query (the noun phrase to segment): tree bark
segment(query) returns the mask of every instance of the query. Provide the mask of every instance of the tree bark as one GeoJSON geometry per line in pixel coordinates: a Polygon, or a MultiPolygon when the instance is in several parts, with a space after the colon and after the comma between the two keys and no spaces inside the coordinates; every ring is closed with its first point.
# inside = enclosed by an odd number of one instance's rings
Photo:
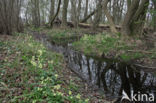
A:
{"type": "Polygon", "coordinates": [[[55,11],[54,13],[55,9],[55,0],[51,0],[50,15],[49,18],[49,23],[51,21],[54,16],[55,11]]]}
{"type": "MultiPolygon", "coordinates": [[[[153,19],[152,17],[153,21],[152,19],[154,31],[156,32],[156,13],[153,13],[153,19]]],[[[154,5],[154,11],[156,11],[156,0],[152,0],[154,5]]]]}
{"type": "Polygon", "coordinates": [[[133,0],[127,12],[124,20],[122,26],[122,34],[130,35],[131,33],[130,26],[130,22],[133,16],[138,8],[140,0],[133,0]]]}
{"type": "Polygon", "coordinates": [[[68,4],[69,0],[64,0],[63,6],[62,19],[62,26],[67,26],[67,12],[68,4]]]}
{"type": "Polygon", "coordinates": [[[104,10],[104,12],[109,22],[111,30],[113,33],[117,33],[117,31],[115,27],[115,25],[112,18],[111,14],[108,12],[107,5],[110,0],[105,0],[103,4],[104,10]]]}
{"type": "Polygon", "coordinates": [[[144,22],[146,17],[146,10],[148,9],[149,1],[150,0],[142,0],[140,4],[140,0],[133,0],[129,9],[125,17],[124,21],[122,25],[122,34],[133,35],[139,35],[143,33],[144,22]]]}
{"type": "Polygon", "coordinates": [[[88,0],[86,0],[86,4],[85,9],[84,18],[86,18],[88,14],[88,0]]]}
{"type": "Polygon", "coordinates": [[[31,0],[32,6],[33,4],[32,8],[32,12],[33,24],[35,27],[39,27],[40,25],[40,11],[39,4],[39,0],[31,0]]]}
{"type": "Polygon", "coordinates": [[[78,7],[77,12],[78,10],[78,16],[77,14],[78,18],[77,16],[78,22],[78,24],[80,19],[81,13],[81,6],[82,0],[79,0],[78,7]]]}
{"type": "Polygon", "coordinates": [[[79,22],[84,23],[97,12],[97,9],[92,12],[82,20],[79,22]]]}
{"type": "Polygon", "coordinates": [[[149,2],[149,0],[142,0],[142,1],[139,7],[136,12],[131,21],[132,21],[130,26],[131,32],[132,35],[141,34],[143,33],[144,24],[146,16],[146,12],[148,8],[149,2]]]}
{"type": "Polygon", "coordinates": [[[127,0],[127,10],[130,8],[131,4],[131,0],[127,0]]]}
{"type": "Polygon", "coordinates": [[[57,11],[55,15],[53,17],[50,22],[50,26],[53,27],[53,23],[56,18],[57,17],[60,10],[61,2],[61,0],[59,0],[57,11]]]}
{"type": "Polygon", "coordinates": [[[21,20],[20,16],[21,2],[23,1],[19,0],[15,1],[16,0],[0,0],[0,14],[1,12],[0,17],[0,33],[5,34],[11,35],[14,31],[22,31],[19,29],[23,29],[21,28],[20,27],[21,20]]]}
{"type": "Polygon", "coordinates": [[[79,23],[78,18],[79,18],[76,6],[76,0],[71,0],[72,9],[72,13],[71,17],[72,15],[72,20],[74,23],[74,27],[77,28],[78,26],[78,21],[79,23]]]}
{"type": "Polygon", "coordinates": [[[102,0],[99,0],[98,5],[97,3],[97,7],[98,11],[96,13],[93,24],[93,30],[97,30],[96,29],[98,26],[99,25],[102,14],[102,0]]]}

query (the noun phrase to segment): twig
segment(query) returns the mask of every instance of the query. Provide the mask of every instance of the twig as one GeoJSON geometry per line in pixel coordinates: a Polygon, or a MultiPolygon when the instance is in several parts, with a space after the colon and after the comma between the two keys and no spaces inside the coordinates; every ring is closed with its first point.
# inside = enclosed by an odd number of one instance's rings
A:
{"type": "Polygon", "coordinates": [[[152,54],[154,52],[150,52],[142,50],[126,50],[129,52],[140,52],[148,54],[152,54]]]}
{"type": "Polygon", "coordinates": [[[156,69],[156,67],[149,67],[138,64],[133,64],[136,66],[138,66],[144,68],[152,69],[156,69]]]}

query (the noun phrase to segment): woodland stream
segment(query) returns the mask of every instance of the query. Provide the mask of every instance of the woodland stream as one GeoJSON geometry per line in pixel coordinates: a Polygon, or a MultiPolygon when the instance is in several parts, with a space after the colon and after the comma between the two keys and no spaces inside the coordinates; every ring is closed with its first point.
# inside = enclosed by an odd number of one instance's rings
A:
{"type": "MultiPolygon", "coordinates": [[[[58,52],[63,54],[68,67],[72,69],[71,70],[75,72],[85,81],[89,84],[90,84],[97,87],[99,91],[105,94],[107,98],[113,98],[111,99],[117,98],[119,102],[122,96],[122,92],[125,91],[128,95],[130,97],[132,92],[137,93],[145,94],[146,93],[151,93],[155,95],[155,101],[156,101],[156,77],[151,73],[146,73],[140,68],[135,67],[127,64],[125,63],[115,62],[115,61],[102,58],[98,58],[86,56],[82,53],[77,52],[72,49],[71,48],[71,44],[69,44],[65,46],[55,45],[49,42],[48,41],[47,37],[40,37],[36,35],[34,35],[38,38],[51,50],[58,52]]],[[[149,103],[147,102],[137,102],[140,103],[149,103]]],[[[156,102],[154,102],[151,103],[156,103],[156,102]]]]}

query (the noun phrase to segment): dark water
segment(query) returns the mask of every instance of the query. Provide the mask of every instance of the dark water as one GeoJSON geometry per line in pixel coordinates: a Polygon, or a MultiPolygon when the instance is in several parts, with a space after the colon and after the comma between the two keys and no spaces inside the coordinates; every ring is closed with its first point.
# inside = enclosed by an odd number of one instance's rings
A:
{"type": "Polygon", "coordinates": [[[156,103],[156,78],[150,73],[146,73],[140,68],[135,67],[124,63],[116,62],[115,62],[111,60],[94,58],[94,57],[85,56],[84,54],[76,52],[70,48],[70,44],[67,44],[69,45],[65,47],[61,46],[53,45],[50,43],[46,41],[48,40],[43,39],[43,41],[49,49],[54,50],[57,52],[62,53],[64,56],[69,68],[70,68],[75,72],[89,84],[90,84],[97,87],[99,90],[105,94],[107,98],[111,98],[112,99],[117,98],[116,103],[120,103],[121,97],[122,97],[122,93],[124,90],[126,94],[130,97],[131,97],[132,93],[132,91],[137,94],[147,94],[151,93],[154,94],[155,98],[155,102],[148,102],[144,100],[145,101],[139,102],[131,102],[134,103],[156,103]]]}

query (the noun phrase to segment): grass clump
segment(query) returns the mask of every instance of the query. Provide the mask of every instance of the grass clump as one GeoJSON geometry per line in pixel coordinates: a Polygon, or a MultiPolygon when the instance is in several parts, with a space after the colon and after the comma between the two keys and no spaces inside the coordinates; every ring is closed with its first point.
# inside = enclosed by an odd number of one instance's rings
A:
{"type": "Polygon", "coordinates": [[[49,38],[50,36],[50,41],[54,42],[56,44],[65,44],[70,43],[74,41],[79,39],[80,37],[81,36],[77,33],[72,32],[72,31],[67,30],[64,30],[60,31],[49,31],[48,34],[49,38]]]}
{"type": "Polygon", "coordinates": [[[0,102],[5,102],[3,101],[10,103],[10,102],[15,103],[19,102],[22,103],[44,103],[42,102],[49,103],[60,103],[64,102],[79,103],[88,103],[88,99],[84,100],[85,99],[81,99],[81,95],[78,93],[74,95],[73,95],[71,90],[66,91],[66,93],[63,89],[63,81],[59,80],[59,75],[57,71],[59,71],[62,67],[62,56],[56,53],[50,52],[41,44],[33,40],[32,36],[24,34],[20,34],[13,37],[12,36],[10,40],[1,40],[0,38],[0,56],[1,54],[0,61],[0,94],[0,102]],[[70,91],[70,95],[69,92],[70,91]]]}
{"type": "Polygon", "coordinates": [[[82,32],[86,32],[86,30],[84,29],[73,29],[75,28],[71,29],[65,28],[60,28],[62,29],[54,27],[53,29],[43,28],[42,27],[40,28],[35,29],[37,28],[34,29],[33,27],[31,28],[30,29],[37,32],[41,32],[48,35],[49,39],[49,41],[51,41],[53,43],[61,45],[67,44],[72,42],[76,40],[80,40],[79,39],[81,36],[82,32]]]}

